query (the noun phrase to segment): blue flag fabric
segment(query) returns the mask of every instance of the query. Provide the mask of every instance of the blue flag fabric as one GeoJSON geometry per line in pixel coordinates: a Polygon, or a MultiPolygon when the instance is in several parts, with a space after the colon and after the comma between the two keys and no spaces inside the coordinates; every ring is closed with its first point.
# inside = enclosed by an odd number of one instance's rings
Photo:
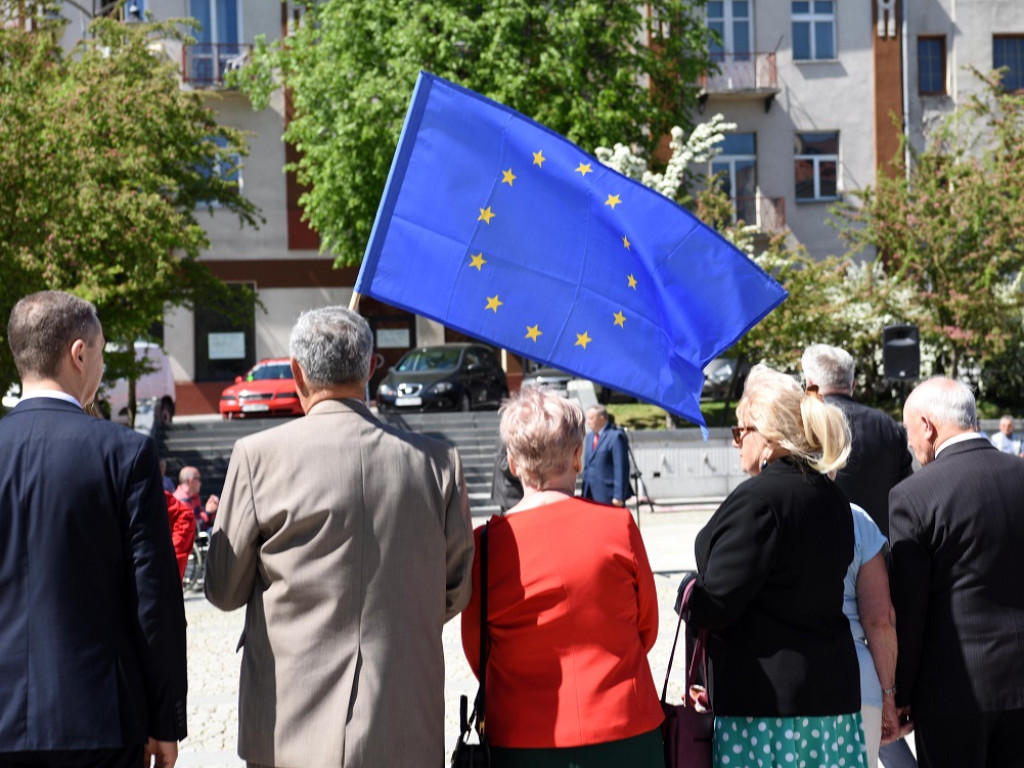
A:
{"type": "Polygon", "coordinates": [[[669,199],[613,171],[558,134],[507,107],[429,73],[420,73],[355,288],[357,292],[430,318],[459,331],[656,404],[704,427],[700,404],[704,365],[730,346],[787,297],[785,290],[734,246],[669,199]]]}

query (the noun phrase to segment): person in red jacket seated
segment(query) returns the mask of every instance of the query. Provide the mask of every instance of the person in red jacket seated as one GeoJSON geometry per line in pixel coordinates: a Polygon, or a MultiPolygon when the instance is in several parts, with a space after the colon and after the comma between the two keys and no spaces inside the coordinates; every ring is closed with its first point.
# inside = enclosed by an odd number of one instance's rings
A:
{"type": "MultiPolygon", "coordinates": [[[[553,393],[527,387],[503,406],[500,428],[512,472],[523,482],[524,499],[503,514],[491,517],[488,532],[486,726],[494,768],[514,766],[628,765],[632,768],[664,768],[660,726],[664,717],[647,658],[659,630],[655,582],[639,531],[629,511],[573,497],[579,471],[586,423],[579,406],[553,393]]],[[[477,553],[473,568],[473,597],[462,617],[463,646],[473,671],[479,676],[480,590],[480,528],[476,529],[477,553]]]]}
{"type": "Polygon", "coordinates": [[[164,493],[167,507],[171,531],[171,537],[174,548],[180,576],[183,580],[189,555],[193,547],[196,531],[196,521],[191,507],[186,503],[178,499],[165,489],[164,493]]]}

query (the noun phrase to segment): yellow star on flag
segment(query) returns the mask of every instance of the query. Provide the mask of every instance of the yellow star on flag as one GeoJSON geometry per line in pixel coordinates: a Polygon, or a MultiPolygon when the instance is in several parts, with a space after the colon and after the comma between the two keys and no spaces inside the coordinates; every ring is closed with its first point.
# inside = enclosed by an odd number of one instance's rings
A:
{"type": "Polygon", "coordinates": [[[487,304],[486,309],[490,309],[496,313],[499,307],[503,305],[503,302],[500,301],[497,294],[492,297],[487,297],[487,304]]]}
{"type": "Polygon", "coordinates": [[[620,310],[613,315],[614,319],[614,325],[616,325],[624,328],[624,323],[626,318],[620,310]]]}
{"type": "Polygon", "coordinates": [[[609,194],[607,199],[604,204],[610,206],[614,210],[615,206],[621,203],[620,195],[613,195],[609,194]]]}
{"type": "Polygon", "coordinates": [[[587,173],[592,172],[592,166],[590,163],[586,163],[580,162],[580,163],[577,169],[575,169],[575,172],[579,172],[584,178],[587,173]]]}
{"type": "Polygon", "coordinates": [[[633,274],[629,274],[627,279],[630,287],[636,291],[637,282],[633,274]]]}
{"type": "Polygon", "coordinates": [[[543,155],[542,151],[538,151],[533,153],[533,164],[541,168],[543,163],[546,159],[543,155]]]}
{"type": "Polygon", "coordinates": [[[513,174],[511,166],[509,169],[502,172],[503,176],[502,183],[508,183],[511,188],[513,186],[513,182],[517,177],[513,174]]]}
{"type": "Polygon", "coordinates": [[[474,267],[478,269],[478,271],[482,271],[482,266],[488,262],[482,257],[482,252],[471,256],[471,262],[469,266],[472,268],[474,267]]]}
{"type": "Polygon", "coordinates": [[[486,209],[483,208],[479,208],[480,214],[477,221],[484,221],[489,225],[491,220],[495,215],[492,211],[489,205],[486,209]]]}
{"type": "Polygon", "coordinates": [[[589,343],[593,340],[589,336],[587,331],[581,334],[577,334],[577,339],[574,345],[577,346],[581,346],[585,350],[588,343],[589,343]]]}
{"type": "Polygon", "coordinates": [[[630,241],[629,241],[627,236],[624,235],[622,238],[623,243],[626,250],[630,250],[630,241]]]}
{"type": "Polygon", "coordinates": [[[538,325],[527,326],[527,331],[525,337],[530,339],[535,342],[542,333],[539,329],[538,325]]]}

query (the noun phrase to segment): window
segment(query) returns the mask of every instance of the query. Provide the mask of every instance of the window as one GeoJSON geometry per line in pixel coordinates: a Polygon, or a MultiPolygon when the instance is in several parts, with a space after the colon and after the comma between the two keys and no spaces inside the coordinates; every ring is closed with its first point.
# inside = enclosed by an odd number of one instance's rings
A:
{"type": "Polygon", "coordinates": [[[195,31],[196,43],[186,47],[186,78],[189,82],[204,83],[221,83],[225,72],[243,55],[244,46],[240,44],[241,34],[238,0],[189,0],[189,14],[200,23],[200,29],[195,31]]]}
{"type": "Polygon", "coordinates": [[[835,7],[834,0],[794,0],[791,4],[793,48],[793,59],[798,60],[830,60],[836,58],[835,30],[835,7]]]}
{"type": "MultiPolygon", "coordinates": [[[[245,295],[240,284],[230,284],[226,287],[234,294],[235,307],[245,307],[244,318],[232,318],[221,312],[219,307],[196,305],[194,319],[195,381],[231,381],[237,375],[247,370],[255,364],[255,310],[250,301],[242,302],[245,295]],[[239,344],[224,344],[222,340],[238,337],[239,344]]],[[[249,288],[256,288],[250,284],[249,288]]]]}
{"type": "MultiPolygon", "coordinates": [[[[200,174],[206,178],[219,177],[224,181],[236,183],[240,193],[242,189],[241,156],[237,153],[229,153],[225,158],[214,160],[211,164],[198,169],[200,174]]],[[[227,146],[226,140],[219,136],[215,136],[208,139],[219,147],[223,148],[227,146]]],[[[215,201],[208,202],[216,208],[219,204],[215,201]]]]}
{"type": "Polygon", "coordinates": [[[1003,89],[1011,92],[1024,91],[1024,35],[1015,35],[1011,36],[993,36],[993,69],[1007,68],[1002,81],[1003,89]]]}
{"type": "Polygon", "coordinates": [[[717,32],[717,40],[712,38],[709,45],[712,60],[718,62],[731,58],[735,60],[748,60],[752,50],[751,0],[709,0],[706,7],[708,29],[717,32]]]}
{"type": "Polygon", "coordinates": [[[918,37],[918,77],[919,93],[923,95],[932,94],[944,94],[946,90],[945,59],[945,37],[918,37]]]}
{"type": "Polygon", "coordinates": [[[801,201],[831,200],[838,198],[837,178],[839,133],[835,132],[816,132],[814,133],[797,133],[795,139],[795,164],[796,200],[801,201]]]}
{"type": "Polygon", "coordinates": [[[722,145],[722,152],[711,161],[711,174],[721,174],[720,181],[723,190],[730,198],[733,203],[736,217],[748,224],[757,224],[756,189],[757,191],[755,133],[732,133],[725,136],[722,145]]]}

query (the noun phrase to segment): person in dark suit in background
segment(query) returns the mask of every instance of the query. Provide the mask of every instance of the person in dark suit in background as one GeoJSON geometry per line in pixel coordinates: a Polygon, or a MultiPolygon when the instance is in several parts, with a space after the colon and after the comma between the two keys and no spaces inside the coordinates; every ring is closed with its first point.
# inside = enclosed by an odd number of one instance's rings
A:
{"type": "Polygon", "coordinates": [[[601,405],[590,406],[586,413],[587,433],[584,440],[584,462],[582,486],[582,497],[621,507],[632,495],[629,476],[630,472],[628,451],[625,434],[610,422],[606,408],[601,405]]]}
{"type": "Polygon", "coordinates": [[[184,606],[154,441],[124,427],[87,415],[81,407],[94,399],[103,371],[103,332],[93,304],[65,292],[45,291],[21,298],[11,313],[7,337],[22,384],[22,401],[0,423],[0,691],[0,766],[136,768],[141,765],[173,766],[177,755],[177,741],[185,736],[186,659],[184,606]]]}
{"type": "Polygon", "coordinates": [[[852,437],[851,453],[846,467],[837,473],[836,483],[850,501],[865,509],[886,537],[889,530],[888,497],[890,489],[912,473],[912,458],[907,446],[907,435],[897,422],[886,413],[855,401],[852,396],[854,388],[854,359],[844,349],[823,344],[814,344],[804,351],[801,363],[806,386],[817,386],[825,401],[840,408],[847,417],[852,437]]]}
{"type": "Polygon", "coordinates": [[[499,435],[495,451],[490,501],[499,507],[499,511],[503,513],[521,501],[524,493],[521,481],[511,471],[509,463],[506,444],[499,435]]]}
{"type": "MultiPolygon", "coordinates": [[[[836,483],[850,501],[866,510],[884,536],[888,538],[889,526],[888,495],[893,486],[912,474],[912,458],[907,446],[907,437],[902,427],[888,414],[854,400],[855,365],[852,356],[843,349],[825,344],[808,346],[802,356],[801,363],[806,387],[816,386],[826,402],[836,406],[845,413],[851,432],[851,452],[846,466],[836,474],[836,483]]],[[[892,743],[882,744],[879,750],[879,759],[885,768],[912,768],[918,764],[905,740],[900,739],[892,743]]]]}
{"type": "Polygon", "coordinates": [[[975,399],[965,384],[939,376],[917,386],[904,405],[904,421],[910,445],[923,468],[896,486],[890,493],[890,534],[893,568],[893,600],[896,611],[899,648],[896,678],[896,703],[905,717],[913,717],[919,762],[927,768],[1011,768],[1024,766],[1024,578],[1020,559],[1024,550],[1024,466],[1018,457],[1002,453],[975,431],[975,399]]]}

